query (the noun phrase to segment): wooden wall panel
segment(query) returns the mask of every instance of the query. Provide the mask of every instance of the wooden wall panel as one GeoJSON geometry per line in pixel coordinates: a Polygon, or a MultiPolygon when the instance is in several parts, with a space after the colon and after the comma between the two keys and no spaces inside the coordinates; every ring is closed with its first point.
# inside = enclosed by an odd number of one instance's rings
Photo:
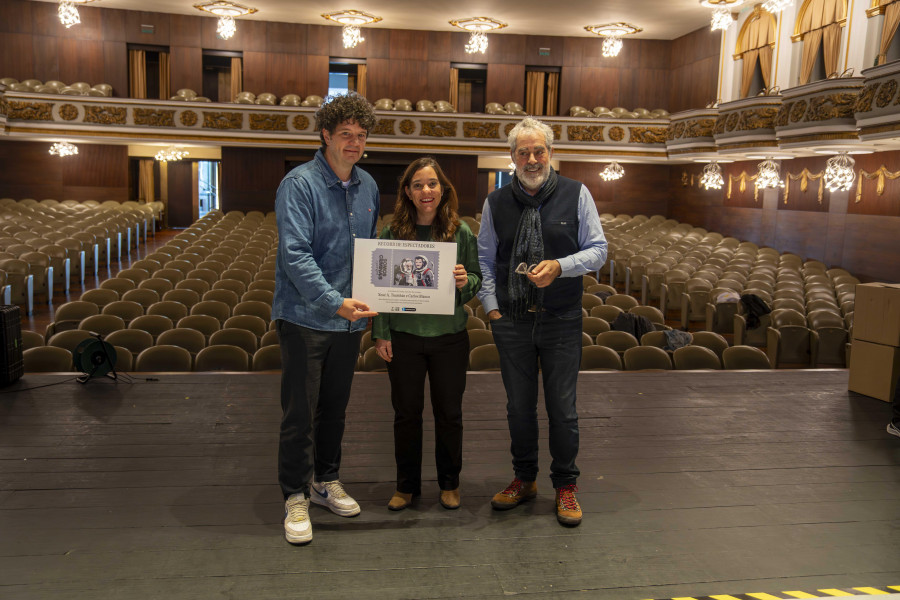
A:
{"type": "Polygon", "coordinates": [[[203,88],[202,81],[202,50],[198,47],[170,46],[171,76],[171,89],[173,93],[179,89],[186,88],[194,90],[200,94],[203,88]]]}
{"type": "Polygon", "coordinates": [[[563,58],[565,43],[565,38],[556,36],[525,36],[525,49],[523,54],[520,58],[520,62],[524,62],[528,66],[561,66],[563,63],[563,58]],[[547,48],[551,53],[547,56],[543,56],[538,53],[541,48],[547,48]]]}
{"type": "Polygon", "coordinates": [[[9,197],[15,199],[33,198],[37,200],[48,198],[62,200],[62,159],[55,160],[48,154],[49,144],[45,143],[12,141],[2,140],[0,144],[0,161],[4,166],[0,171],[0,197],[9,197]]]}
{"type": "Polygon", "coordinates": [[[391,29],[390,34],[389,42],[390,52],[389,58],[392,60],[399,60],[422,59],[424,50],[428,47],[428,39],[430,32],[415,30],[403,30],[391,29]]]}
{"type": "Polygon", "coordinates": [[[246,88],[254,93],[271,92],[280,98],[287,94],[298,94],[302,98],[309,94],[305,93],[306,71],[306,57],[298,54],[286,54],[266,53],[266,86],[256,91],[252,88],[246,88]]]}
{"type": "Polygon", "coordinates": [[[93,85],[103,82],[105,78],[104,65],[105,59],[103,42],[90,40],[79,39],[61,38],[59,42],[59,79],[67,84],[78,82],[87,82],[93,85]]]}
{"type": "MultiPolygon", "coordinates": [[[[305,95],[315,94],[323,97],[327,96],[328,86],[329,62],[329,56],[315,55],[309,54],[306,58],[306,78],[305,95]]],[[[369,75],[369,81],[371,81],[371,75],[369,75]]]]}
{"type": "Polygon", "coordinates": [[[488,33],[488,49],[486,54],[488,65],[498,64],[511,65],[523,65],[526,52],[526,42],[527,36],[504,34],[492,34],[488,33]]]}
{"type": "MultiPolygon", "coordinates": [[[[299,24],[287,23],[265,22],[265,30],[264,37],[265,47],[257,51],[280,54],[304,54],[307,50],[307,36],[308,26],[299,24]]],[[[252,49],[244,47],[244,52],[252,49]]]]}
{"type": "Polygon", "coordinates": [[[222,191],[220,197],[221,210],[260,210],[266,212],[274,209],[275,194],[279,185],[285,174],[285,166],[289,150],[281,149],[246,148],[223,148],[221,164],[222,172],[222,191]]]}
{"type": "Polygon", "coordinates": [[[217,19],[190,15],[172,14],[170,17],[170,31],[169,46],[198,47],[207,47],[202,39],[205,24],[212,24],[214,34],[217,19]]]}
{"type": "Polygon", "coordinates": [[[103,41],[104,65],[104,70],[102,82],[110,84],[113,88],[112,95],[122,97],[128,97],[128,73],[127,46],[125,42],[113,42],[103,41]]]}
{"type": "Polygon", "coordinates": [[[429,61],[442,61],[448,63],[448,69],[452,57],[451,44],[452,36],[450,32],[430,32],[427,41],[427,56],[429,61]]]}
{"type": "Polygon", "coordinates": [[[838,264],[864,281],[900,282],[900,253],[897,249],[897,234],[900,229],[900,217],[877,217],[855,214],[847,214],[846,218],[842,257],[838,264]]]}
{"type": "Polygon", "coordinates": [[[104,42],[128,42],[126,26],[128,11],[115,9],[108,9],[104,8],[101,12],[102,32],[102,38],[104,42]]]}
{"type": "Polygon", "coordinates": [[[244,52],[242,60],[243,62],[243,89],[257,94],[266,91],[268,87],[267,72],[267,54],[262,52],[244,52]]]}
{"type": "Polygon", "coordinates": [[[130,43],[166,46],[170,45],[170,14],[163,13],[136,11],[126,11],[125,20],[125,31],[126,41],[130,43]],[[154,33],[141,33],[141,24],[153,25],[154,33]]]}
{"type": "Polygon", "coordinates": [[[485,102],[498,102],[502,104],[509,102],[517,102],[525,106],[525,66],[523,65],[489,63],[487,69],[487,76],[485,92],[485,102]]]}
{"type": "Polygon", "coordinates": [[[169,227],[189,227],[195,220],[193,204],[194,202],[193,161],[186,160],[167,163],[168,183],[167,220],[169,227]]]}
{"type": "Polygon", "coordinates": [[[389,98],[393,99],[392,93],[391,72],[391,61],[388,59],[376,58],[369,58],[367,61],[367,93],[370,101],[374,101],[380,98],[389,98]]]}
{"type": "Polygon", "coordinates": [[[725,193],[724,206],[762,209],[762,194],[755,191],[755,180],[749,179],[758,172],[757,161],[742,161],[723,166],[724,189],[725,193]]]}
{"type": "Polygon", "coordinates": [[[4,73],[0,77],[13,77],[21,81],[32,77],[35,72],[33,48],[33,36],[29,34],[0,32],[0,54],[0,73],[4,73]]]}
{"type": "Polygon", "coordinates": [[[900,179],[894,179],[884,178],[884,190],[882,195],[877,194],[878,178],[870,179],[859,174],[863,170],[871,175],[883,167],[893,175],[900,170],[900,151],[892,151],[865,155],[855,156],[857,177],[856,184],[852,190],[848,210],[849,214],[900,217],[900,179]]]}
{"type": "Polygon", "coordinates": [[[785,183],[785,193],[781,194],[777,209],[784,211],[799,211],[829,213],[829,206],[830,194],[825,187],[823,178],[816,180],[807,178],[806,184],[807,188],[805,192],[801,189],[803,185],[802,175],[804,168],[813,176],[823,174],[827,157],[815,157],[811,158],[799,158],[782,162],[782,177],[785,183]],[[795,181],[795,177],[802,178],[795,181]],[[821,201],[819,197],[821,192],[821,201]]]}
{"type": "Polygon", "coordinates": [[[458,213],[462,216],[473,216],[482,210],[484,198],[477,195],[477,157],[465,156],[450,156],[442,155],[435,157],[446,175],[455,188],[459,202],[458,213]]]}
{"type": "Polygon", "coordinates": [[[450,93],[450,63],[446,61],[428,61],[427,66],[427,73],[428,89],[426,98],[434,101],[441,100],[445,100],[449,101],[450,93]]]}
{"type": "Polygon", "coordinates": [[[59,49],[58,38],[54,36],[35,35],[33,38],[33,77],[42,81],[55,80],[59,80],[59,49]]]}
{"type": "Polygon", "coordinates": [[[720,35],[711,32],[706,28],[702,28],[672,41],[670,69],[670,92],[667,102],[669,112],[676,112],[693,108],[700,108],[717,99],[718,72],[720,55],[720,35]]]}
{"type": "Polygon", "coordinates": [[[31,8],[34,3],[23,0],[4,0],[0,5],[0,33],[14,33],[29,34],[33,32],[33,20],[31,8]]]}
{"type": "Polygon", "coordinates": [[[599,175],[603,167],[603,163],[561,161],[559,171],[561,175],[584,183],[590,192],[600,212],[654,215],[655,214],[666,215],[670,196],[668,165],[625,164],[625,177],[615,182],[604,182],[599,175]]]}

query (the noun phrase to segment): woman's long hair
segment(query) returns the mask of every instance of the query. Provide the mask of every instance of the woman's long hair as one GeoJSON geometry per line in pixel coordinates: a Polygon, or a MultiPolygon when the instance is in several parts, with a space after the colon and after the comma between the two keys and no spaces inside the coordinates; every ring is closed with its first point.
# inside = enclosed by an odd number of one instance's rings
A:
{"type": "Polygon", "coordinates": [[[458,204],[458,198],[455,189],[436,161],[430,157],[422,157],[412,162],[405,171],[400,181],[393,219],[390,226],[394,239],[415,240],[417,213],[414,203],[407,194],[406,190],[416,172],[426,167],[431,167],[435,172],[442,189],[442,193],[439,206],[432,225],[432,240],[440,242],[448,242],[454,240],[456,232],[459,227],[458,204]]]}

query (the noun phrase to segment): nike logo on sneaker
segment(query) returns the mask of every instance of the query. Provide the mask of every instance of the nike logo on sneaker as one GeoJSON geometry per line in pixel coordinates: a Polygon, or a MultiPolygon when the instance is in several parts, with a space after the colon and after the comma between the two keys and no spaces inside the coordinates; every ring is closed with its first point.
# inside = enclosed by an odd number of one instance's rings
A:
{"type": "Polygon", "coordinates": [[[328,496],[328,492],[327,488],[323,488],[323,491],[321,492],[313,488],[316,493],[323,498],[327,498],[328,496]]]}

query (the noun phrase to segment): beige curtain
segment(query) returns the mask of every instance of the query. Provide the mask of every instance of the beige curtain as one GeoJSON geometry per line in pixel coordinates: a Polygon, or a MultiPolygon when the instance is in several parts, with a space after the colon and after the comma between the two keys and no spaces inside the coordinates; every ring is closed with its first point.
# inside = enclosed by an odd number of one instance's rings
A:
{"type": "Polygon", "coordinates": [[[232,102],[243,89],[242,64],[242,58],[236,57],[231,57],[230,90],[230,97],[228,101],[232,102]]]}
{"type": "Polygon", "coordinates": [[[833,23],[823,28],[823,48],[826,77],[837,74],[838,69],[841,41],[841,29],[839,23],[833,23]]]}
{"type": "Polygon", "coordinates": [[[163,100],[168,100],[171,96],[170,77],[171,73],[170,62],[170,55],[166,52],[159,52],[159,97],[163,100]]]}
{"type": "Polygon", "coordinates": [[[556,72],[551,72],[547,74],[547,88],[546,111],[546,115],[556,116],[558,112],[558,100],[559,80],[560,74],[556,72]]]}
{"type": "Polygon", "coordinates": [[[129,60],[129,97],[141,99],[145,99],[147,87],[146,82],[146,67],[145,52],[142,50],[128,50],[129,60]]]}
{"type": "Polygon", "coordinates": [[[539,116],[544,114],[544,96],[545,72],[539,71],[530,71],[526,73],[526,98],[525,111],[530,115],[539,116]]]}
{"type": "Polygon", "coordinates": [[[147,203],[155,201],[154,176],[154,165],[155,161],[152,159],[141,159],[139,162],[139,185],[138,183],[139,192],[138,196],[140,202],[147,203]]]}
{"type": "Polygon", "coordinates": [[[366,97],[367,91],[367,65],[359,64],[357,67],[357,79],[356,92],[365,97],[366,97]]]}
{"type": "Polygon", "coordinates": [[[846,18],[847,0],[808,0],[802,7],[802,13],[798,16],[797,33],[803,34],[815,29],[819,29],[846,18]]]}
{"type": "Polygon", "coordinates": [[[764,84],[767,89],[771,86],[773,48],[767,45],[759,49],[759,57],[760,67],[764,84]]]}
{"type": "Polygon", "coordinates": [[[900,24],[900,2],[893,2],[887,6],[885,10],[880,47],[877,64],[883,64],[886,60],[887,51],[900,24]]]}
{"type": "Polygon", "coordinates": [[[459,69],[450,67],[449,92],[449,102],[454,109],[459,110],[458,104],[459,100],[459,69]]]}
{"type": "Polygon", "coordinates": [[[822,29],[816,29],[808,32],[804,35],[801,63],[801,70],[799,84],[802,85],[809,82],[818,52],[821,44],[823,31],[822,29]]]}
{"type": "Polygon", "coordinates": [[[741,86],[741,98],[747,97],[750,91],[750,86],[752,82],[754,70],[756,65],[759,53],[759,49],[747,50],[743,55],[742,75],[741,86]]]}

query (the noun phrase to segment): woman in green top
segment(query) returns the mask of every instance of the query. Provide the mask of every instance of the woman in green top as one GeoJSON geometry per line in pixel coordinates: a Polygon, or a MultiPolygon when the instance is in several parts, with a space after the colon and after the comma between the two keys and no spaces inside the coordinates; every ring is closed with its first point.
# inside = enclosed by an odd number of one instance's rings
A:
{"type": "Polygon", "coordinates": [[[466,224],[460,221],[457,213],[458,199],[455,190],[434,159],[426,157],[415,160],[407,169],[401,179],[392,224],[381,233],[382,238],[457,243],[457,260],[453,272],[456,288],[456,309],[453,315],[382,314],[374,319],[372,333],[377,354],[388,363],[392,401],[395,412],[394,430],[397,488],[387,507],[392,510],[401,510],[410,506],[413,497],[421,494],[422,431],[425,375],[429,376],[432,407],[435,420],[435,454],[441,505],[448,509],[458,508],[461,502],[458,489],[462,458],[462,398],[465,388],[469,343],[466,327],[467,317],[463,305],[474,296],[481,286],[481,275],[477,253],[476,237],[466,224]]]}

